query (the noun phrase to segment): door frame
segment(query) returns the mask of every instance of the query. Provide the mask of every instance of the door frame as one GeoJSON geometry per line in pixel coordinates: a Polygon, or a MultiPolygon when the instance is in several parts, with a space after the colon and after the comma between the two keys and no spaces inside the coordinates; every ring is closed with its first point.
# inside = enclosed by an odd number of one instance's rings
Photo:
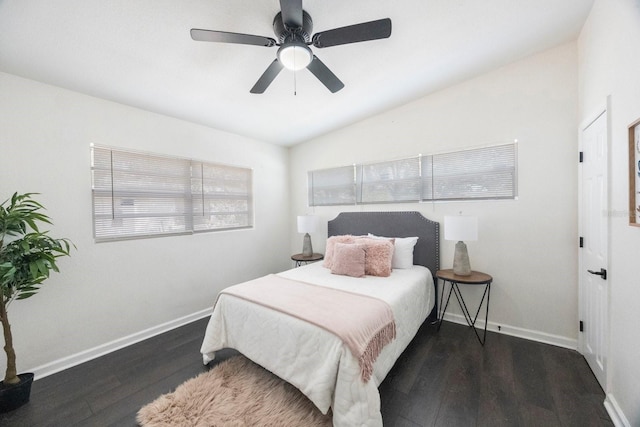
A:
{"type": "MultiPolygon", "coordinates": [[[[606,292],[607,296],[606,307],[607,307],[605,331],[605,348],[604,384],[601,384],[606,394],[610,388],[609,355],[610,350],[611,288],[614,276],[610,271],[611,237],[611,219],[610,215],[611,197],[610,176],[611,166],[611,96],[609,95],[606,100],[606,104],[595,110],[595,112],[582,121],[579,128],[579,153],[584,150],[583,132],[602,115],[606,114],[607,136],[607,160],[606,169],[607,181],[606,185],[607,191],[607,208],[609,212],[606,213],[607,223],[607,240],[606,244],[607,256],[607,279],[608,283],[606,292]]],[[[582,273],[584,268],[583,253],[582,248],[578,247],[578,309],[579,321],[584,319],[584,311],[583,306],[585,282],[583,284],[582,273]]],[[[578,171],[578,236],[583,236],[583,201],[583,168],[579,166],[578,171]]],[[[583,333],[579,331],[578,336],[578,350],[580,354],[584,355],[585,337],[583,333]]]]}

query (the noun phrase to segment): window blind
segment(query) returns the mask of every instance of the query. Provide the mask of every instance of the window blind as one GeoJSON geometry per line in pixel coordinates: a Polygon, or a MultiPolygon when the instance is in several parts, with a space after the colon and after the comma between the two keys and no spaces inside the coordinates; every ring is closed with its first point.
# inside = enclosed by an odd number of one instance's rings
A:
{"type": "Polygon", "coordinates": [[[252,184],[251,170],[247,169],[204,163],[181,158],[134,152],[94,146],[92,150],[92,186],[94,237],[96,241],[105,241],[189,233],[200,231],[250,227],[253,221],[251,188],[252,184]]]}
{"type": "Polygon", "coordinates": [[[194,231],[213,230],[220,230],[249,227],[253,225],[251,184],[252,180],[252,171],[249,169],[220,165],[209,164],[200,162],[193,162],[192,179],[193,211],[194,231]]]}
{"type": "Polygon", "coordinates": [[[514,199],[517,195],[516,144],[503,145],[439,154],[431,156],[431,165],[424,164],[423,169],[425,171],[423,184],[425,188],[431,185],[431,199],[423,196],[423,200],[458,200],[481,199],[514,199]],[[427,173],[431,166],[431,176],[427,173]]]}
{"type": "Polygon", "coordinates": [[[361,170],[361,181],[360,185],[361,191],[360,203],[383,203],[417,201],[421,200],[421,191],[422,185],[420,173],[420,157],[403,159],[362,165],[361,170]]]}
{"type": "Polygon", "coordinates": [[[308,172],[309,205],[314,206],[430,201],[447,200],[498,199],[512,199],[517,197],[517,143],[500,145],[433,155],[421,156],[369,164],[347,166],[308,172]]]}
{"type": "Polygon", "coordinates": [[[356,204],[356,166],[347,166],[329,169],[312,171],[308,173],[309,202],[311,206],[334,205],[343,205],[356,204]]]}

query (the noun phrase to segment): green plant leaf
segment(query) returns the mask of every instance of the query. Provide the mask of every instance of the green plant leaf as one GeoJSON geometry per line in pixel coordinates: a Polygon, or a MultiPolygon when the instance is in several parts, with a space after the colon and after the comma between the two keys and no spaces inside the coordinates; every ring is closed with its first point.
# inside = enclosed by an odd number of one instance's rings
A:
{"type": "Polygon", "coordinates": [[[36,262],[32,262],[28,264],[30,276],[34,278],[38,276],[38,271],[39,273],[38,267],[36,262]]]}
{"type": "Polygon", "coordinates": [[[39,273],[42,275],[48,276],[49,274],[49,269],[45,260],[41,259],[37,259],[36,261],[36,265],[37,263],[39,273]]]}
{"type": "Polygon", "coordinates": [[[47,231],[41,231],[42,224],[52,224],[51,219],[43,212],[44,206],[33,198],[37,193],[28,193],[20,194],[16,191],[11,197],[0,204],[0,294],[5,307],[14,300],[28,298],[34,295],[39,291],[42,284],[49,276],[51,271],[58,272],[57,258],[70,255],[71,246],[76,247],[67,239],[56,239],[49,236],[47,231]],[[5,245],[4,236],[12,236],[11,241],[5,245]]]}
{"type": "Polygon", "coordinates": [[[15,275],[16,271],[17,271],[15,267],[9,263],[9,266],[7,270],[3,275],[3,279],[10,279],[15,275]]]}
{"type": "Polygon", "coordinates": [[[30,297],[36,294],[38,292],[30,292],[26,293],[21,293],[15,298],[18,300],[22,300],[30,297]]]}

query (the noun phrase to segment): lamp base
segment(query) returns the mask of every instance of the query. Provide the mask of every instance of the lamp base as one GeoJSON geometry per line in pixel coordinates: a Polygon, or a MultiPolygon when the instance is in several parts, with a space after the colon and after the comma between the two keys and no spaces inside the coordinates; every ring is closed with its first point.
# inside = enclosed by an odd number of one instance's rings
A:
{"type": "Polygon", "coordinates": [[[471,268],[466,245],[463,241],[458,241],[455,246],[455,249],[453,265],[453,270],[454,274],[461,276],[467,276],[471,275],[471,268]]]}
{"type": "Polygon", "coordinates": [[[302,252],[303,256],[309,256],[313,255],[313,252],[310,234],[306,232],[303,238],[303,248],[302,252]]]}

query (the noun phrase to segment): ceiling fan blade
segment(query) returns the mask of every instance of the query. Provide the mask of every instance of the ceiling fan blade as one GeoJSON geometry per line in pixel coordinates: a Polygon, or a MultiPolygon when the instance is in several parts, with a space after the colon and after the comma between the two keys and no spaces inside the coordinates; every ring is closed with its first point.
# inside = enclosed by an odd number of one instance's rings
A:
{"type": "Polygon", "coordinates": [[[383,19],[357,24],[316,33],[313,37],[312,42],[315,47],[320,48],[379,39],[390,37],[392,27],[390,18],[383,19]]]}
{"type": "Polygon", "coordinates": [[[344,85],[331,70],[314,55],[312,62],[307,66],[308,70],[313,74],[333,93],[334,93],[342,89],[344,85]]]}
{"type": "Polygon", "coordinates": [[[216,42],[225,43],[232,43],[270,47],[276,45],[276,41],[271,38],[253,35],[220,31],[199,29],[191,29],[190,33],[193,40],[198,41],[216,42]]]}
{"type": "Polygon", "coordinates": [[[261,94],[265,92],[268,87],[284,67],[276,58],[268,67],[262,75],[258,80],[250,91],[250,93],[261,94]]]}
{"type": "Polygon", "coordinates": [[[282,15],[282,20],[285,25],[290,28],[296,28],[303,27],[303,15],[302,0],[280,0],[281,11],[282,15]]]}

